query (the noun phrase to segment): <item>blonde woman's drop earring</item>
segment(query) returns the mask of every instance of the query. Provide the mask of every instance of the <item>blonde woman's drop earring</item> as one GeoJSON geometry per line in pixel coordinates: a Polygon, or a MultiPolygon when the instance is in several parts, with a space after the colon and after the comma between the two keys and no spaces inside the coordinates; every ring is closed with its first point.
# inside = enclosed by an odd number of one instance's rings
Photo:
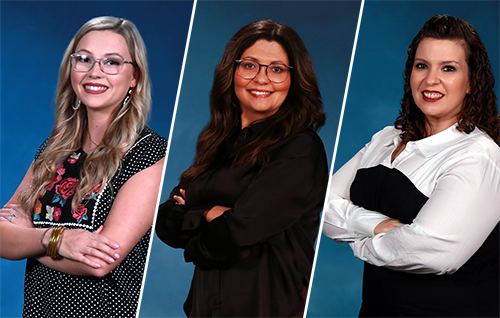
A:
{"type": "Polygon", "coordinates": [[[130,88],[127,94],[127,95],[124,100],[122,104],[122,106],[125,106],[129,100],[132,92],[132,88],[130,88]]]}
{"type": "Polygon", "coordinates": [[[71,107],[75,110],[76,110],[80,107],[81,103],[81,101],[79,98],[78,103],[76,107],[74,106],[71,107]]]}

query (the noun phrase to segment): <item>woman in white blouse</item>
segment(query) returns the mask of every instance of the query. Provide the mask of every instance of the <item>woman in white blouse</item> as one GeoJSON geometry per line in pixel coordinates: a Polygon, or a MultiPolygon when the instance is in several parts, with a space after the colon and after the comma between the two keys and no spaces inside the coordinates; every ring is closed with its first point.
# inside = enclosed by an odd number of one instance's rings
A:
{"type": "Polygon", "coordinates": [[[332,177],[325,215],[323,233],[337,242],[349,242],[356,256],[365,262],[363,281],[363,302],[359,317],[393,317],[398,316],[433,317],[499,317],[499,232],[500,210],[500,123],[494,90],[494,80],[486,50],[476,31],[469,23],[453,17],[435,15],[428,20],[409,46],[405,72],[405,92],[400,113],[394,127],[388,127],[374,135],[371,141],[332,177]]]}

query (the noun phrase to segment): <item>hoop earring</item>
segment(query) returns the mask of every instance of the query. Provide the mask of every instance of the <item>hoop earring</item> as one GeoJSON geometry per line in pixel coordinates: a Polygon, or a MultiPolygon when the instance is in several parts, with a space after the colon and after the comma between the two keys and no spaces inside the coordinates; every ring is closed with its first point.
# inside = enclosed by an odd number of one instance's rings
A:
{"type": "Polygon", "coordinates": [[[124,100],[122,104],[122,107],[126,105],[130,98],[132,92],[132,88],[130,88],[127,94],[127,95],[124,100]]]}
{"type": "Polygon", "coordinates": [[[78,110],[81,104],[81,100],[79,98],[78,103],[76,107],[74,106],[71,107],[75,110],[78,110]]]}

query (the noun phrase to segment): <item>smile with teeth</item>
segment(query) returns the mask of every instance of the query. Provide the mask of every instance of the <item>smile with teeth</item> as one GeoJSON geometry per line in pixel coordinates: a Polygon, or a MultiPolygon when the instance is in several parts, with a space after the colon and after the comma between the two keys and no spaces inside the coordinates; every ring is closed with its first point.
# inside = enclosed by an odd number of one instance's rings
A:
{"type": "Polygon", "coordinates": [[[440,93],[434,92],[428,92],[424,91],[423,94],[426,98],[433,99],[438,99],[444,96],[445,95],[440,93]]]}
{"type": "Polygon", "coordinates": [[[103,91],[108,89],[108,87],[104,86],[98,86],[84,85],[84,88],[88,90],[95,91],[103,91]]]}
{"type": "Polygon", "coordinates": [[[259,91],[254,90],[250,90],[248,91],[252,94],[259,95],[269,95],[273,92],[259,91]]]}

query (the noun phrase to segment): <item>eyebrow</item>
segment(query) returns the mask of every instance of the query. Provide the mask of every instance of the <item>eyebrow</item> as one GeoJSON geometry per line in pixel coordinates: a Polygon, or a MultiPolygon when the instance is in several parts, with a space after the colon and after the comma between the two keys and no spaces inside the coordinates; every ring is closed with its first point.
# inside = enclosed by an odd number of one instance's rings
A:
{"type": "MultiPolygon", "coordinates": [[[[460,63],[454,60],[448,60],[440,62],[440,64],[456,64],[460,65],[460,63]]],[[[428,61],[422,58],[415,58],[415,61],[419,61],[427,63],[429,63],[428,61]]]]}
{"type": "MultiPolygon", "coordinates": [[[[279,60],[275,60],[277,61],[270,61],[272,62],[268,65],[275,64],[282,64],[287,65],[287,63],[284,63],[286,62],[279,60]]],[[[241,59],[248,59],[253,60],[259,63],[260,62],[257,58],[250,56],[246,57],[242,56],[244,57],[241,57],[241,59]]]]}
{"type": "MultiPolygon", "coordinates": [[[[92,55],[92,52],[89,51],[85,49],[81,49],[76,52],[81,52],[86,53],[90,55],[92,55]]],[[[116,55],[121,57],[123,58],[121,54],[117,53],[106,53],[104,56],[116,55]]]]}

